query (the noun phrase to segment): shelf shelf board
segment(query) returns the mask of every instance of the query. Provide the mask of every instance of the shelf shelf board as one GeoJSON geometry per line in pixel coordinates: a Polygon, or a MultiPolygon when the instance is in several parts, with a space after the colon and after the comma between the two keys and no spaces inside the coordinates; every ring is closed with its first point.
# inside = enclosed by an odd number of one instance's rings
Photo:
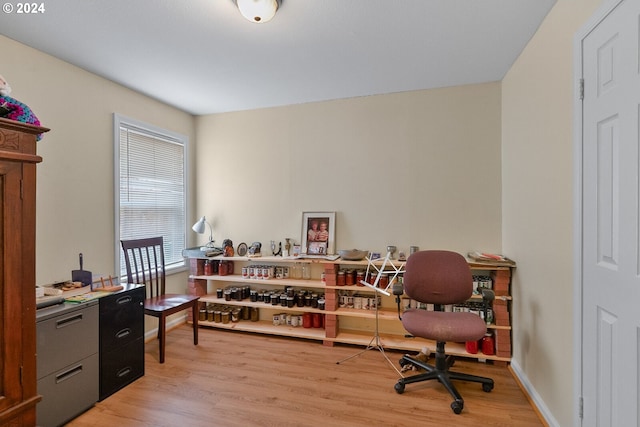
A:
{"type": "Polygon", "coordinates": [[[323,289],[327,288],[323,282],[319,280],[309,279],[280,279],[276,278],[266,279],[245,279],[240,275],[235,274],[231,275],[209,275],[190,275],[190,279],[197,279],[238,284],[258,287],[271,285],[282,286],[291,286],[299,288],[312,288],[323,289]]]}
{"type": "Polygon", "coordinates": [[[317,340],[323,341],[326,340],[324,328],[305,328],[301,326],[295,327],[280,325],[276,326],[269,322],[265,321],[254,322],[244,320],[237,322],[230,322],[225,324],[220,322],[198,321],[199,326],[223,329],[274,335],[317,340]]]}
{"type": "MultiPolygon", "coordinates": [[[[390,335],[380,334],[380,341],[383,348],[404,351],[421,351],[422,347],[427,347],[431,352],[435,351],[436,345],[435,341],[412,337],[407,337],[396,335],[390,335]]],[[[373,334],[359,331],[354,331],[342,330],[338,333],[336,338],[327,338],[324,340],[342,343],[367,346],[372,343],[373,334]]],[[[510,358],[506,357],[499,357],[495,355],[485,355],[482,353],[473,354],[466,352],[464,343],[448,343],[445,346],[447,355],[477,359],[483,359],[497,361],[510,362],[510,358]]]]}

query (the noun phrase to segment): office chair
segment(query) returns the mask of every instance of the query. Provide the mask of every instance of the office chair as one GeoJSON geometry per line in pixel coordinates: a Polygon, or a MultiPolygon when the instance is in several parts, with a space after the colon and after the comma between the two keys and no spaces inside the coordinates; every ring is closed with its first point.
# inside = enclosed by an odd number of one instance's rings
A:
{"type": "Polygon", "coordinates": [[[121,243],[124,253],[127,275],[127,282],[145,285],[146,298],[144,302],[144,314],[158,318],[159,362],[164,363],[165,358],[166,324],[167,317],[184,310],[192,309],[193,337],[194,345],[198,345],[198,312],[199,296],[183,294],[165,294],[165,265],[163,241],[162,236],[144,239],[122,240],[121,243]]]}
{"type": "MultiPolygon", "coordinates": [[[[434,311],[419,309],[409,309],[401,314],[401,320],[405,329],[414,336],[436,341],[435,365],[430,365],[415,359],[409,355],[404,355],[400,360],[400,366],[411,364],[427,372],[399,379],[395,386],[396,393],[403,394],[406,384],[437,379],[455,399],[451,404],[451,409],[458,415],[464,407],[464,401],[452,381],[457,380],[469,381],[481,383],[485,392],[490,392],[494,386],[493,379],[450,371],[455,359],[445,354],[445,343],[473,341],[481,339],[486,334],[486,325],[484,320],[476,314],[467,312],[444,312],[444,305],[464,303],[471,297],[473,290],[473,281],[471,271],[465,258],[459,253],[437,250],[415,252],[408,258],[403,279],[404,292],[409,297],[423,303],[434,304],[434,311]]],[[[492,299],[493,292],[487,289],[483,297],[485,304],[492,299]]],[[[394,294],[402,294],[396,287],[394,294]]],[[[399,314],[400,310],[399,298],[397,298],[399,314]]]]}

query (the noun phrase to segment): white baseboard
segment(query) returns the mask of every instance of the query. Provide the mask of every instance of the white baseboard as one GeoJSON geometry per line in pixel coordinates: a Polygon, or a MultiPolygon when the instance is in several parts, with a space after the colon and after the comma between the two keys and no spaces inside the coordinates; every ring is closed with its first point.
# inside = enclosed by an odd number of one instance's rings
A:
{"type": "Polygon", "coordinates": [[[557,420],[553,416],[544,402],[520,367],[516,360],[512,359],[510,364],[512,371],[517,378],[536,407],[540,414],[548,424],[551,427],[561,427],[557,420]]]}
{"type": "MultiPolygon", "coordinates": [[[[171,329],[179,326],[187,322],[187,315],[185,311],[185,314],[177,316],[171,316],[168,320],[166,326],[167,331],[171,329]]],[[[157,327],[153,329],[145,332],[145,342],[152,340],[157,338],[158,329],[157,327]]]]}

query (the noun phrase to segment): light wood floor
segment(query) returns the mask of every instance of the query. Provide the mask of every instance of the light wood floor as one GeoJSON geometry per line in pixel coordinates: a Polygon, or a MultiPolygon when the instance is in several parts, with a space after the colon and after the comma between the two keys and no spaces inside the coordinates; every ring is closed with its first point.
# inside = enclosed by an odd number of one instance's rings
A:
{"type": "MultiPolygon", "coordinates": [[[[168,332],[166,363],[158,364],[158,347],[155,340],[146,344],[146,375],[98,404],[66,425],[77,427],[149,426],[186,427],[207,426],[450,426],[544,426],[507,367],[490,365],[466,359],[457,359],[455,370],[493,377],[495,384],[493,392],[484,393],[480,384],[458,382],[457,386],[465,401],[464,411],[458,416],[450,410],[451,398],[442,386],[435,381],[407,385],[404,394],[398,395],[393,388],[399,376],[376,348],[339,364],[335,363],[362,351],[363,347],[341,346],[327,347],[318,342],[212,329],[200,329],[200,345],[193,347],[190,327],[185,325],[168,332]]],[[[391,361],[397,365],[401,353],[387,351],[391,361]]]]}

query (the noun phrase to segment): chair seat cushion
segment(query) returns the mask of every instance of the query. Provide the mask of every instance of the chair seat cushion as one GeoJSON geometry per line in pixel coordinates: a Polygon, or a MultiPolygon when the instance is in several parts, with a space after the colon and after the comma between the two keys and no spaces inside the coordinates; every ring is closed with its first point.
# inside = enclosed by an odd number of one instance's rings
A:
{"type": "Polygon", "coordinates": [[[158,311],[164,311],[184,305],[191,304],[194,300],[198,300],[200,296],[181,294],[167,294],[146,299],[144,304],[145,310],[158,311]]]}
{"type": "Polygon", "coordinates": [[[461,312],[448,312],[430,311],[418,309],[409,309],[402,314],[402,322],[405,329],[414,336],[433,340],[441,342],[461,342],[478,340],[484,336],[486,332],[486,324],[477,314],[461,312]]]}

